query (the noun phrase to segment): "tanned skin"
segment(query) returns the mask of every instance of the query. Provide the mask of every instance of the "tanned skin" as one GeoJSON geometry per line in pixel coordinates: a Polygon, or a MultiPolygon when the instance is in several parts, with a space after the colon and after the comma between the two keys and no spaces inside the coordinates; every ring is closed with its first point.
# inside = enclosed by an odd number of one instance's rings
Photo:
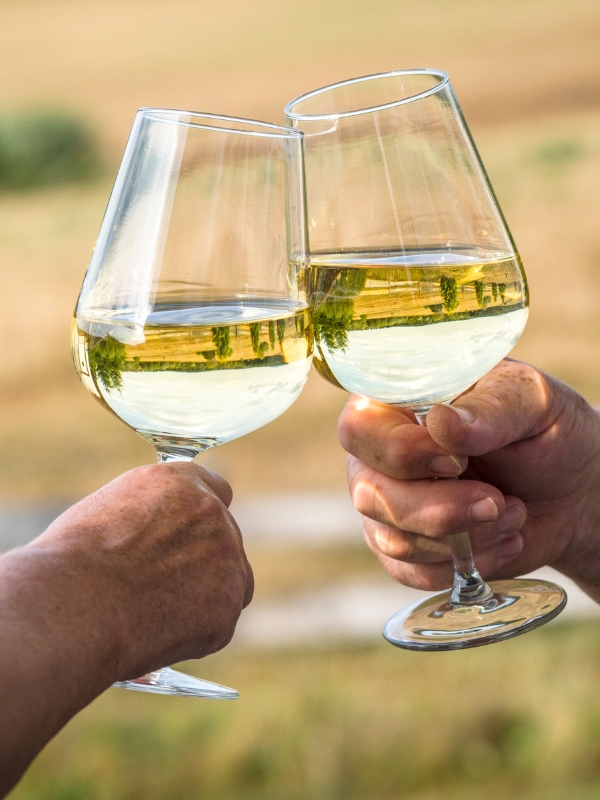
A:
{"type": "Polygon", "coordinates": [[[0,557],[0,796],[6,795],[38,752],[74,715],[117,680],[138,677],[157,668],[186,659],[204,657],[229,643],[242,609],[250,602],[253,590],[252,572],[244,552],[240,531],[227,508],[232,498],[230,487],[222,478],[191,463],[151,465],[127,473],[67,510],[37,540],[0,557]]]}
{"type": "Polygon", "coordinates": [[[476,563],[484,579],[514,577],[548,564],[569,577],[594,599],[600,603],[600,415],[574,390],[528,365],[506,359],[450,406],[434,406],[427,415],[426,427],[418,426],[413,413],[352,396],[340,417],[338,435],[348,453],[347,472],[353,502],[363,516],[366,541],[392,577],[410,587],[439,591],[451,585],[453,570],[447,535],[469,530],[476,563]],[[458,481],[437,480],[461,475],[458,481]]]}

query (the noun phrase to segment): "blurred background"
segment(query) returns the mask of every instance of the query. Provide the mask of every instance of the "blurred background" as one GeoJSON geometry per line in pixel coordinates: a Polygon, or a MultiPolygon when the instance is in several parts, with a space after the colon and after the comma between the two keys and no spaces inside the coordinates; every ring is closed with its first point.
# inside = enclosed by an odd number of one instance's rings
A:
{"type": "MultiPolygon", "coordinates": [[[[0,431],[0,547],[10,547],[36,534],[63,508],[120,473],[154,458],[150,446],[93,402],[75,376],[69,353],[69,322],[135,112],[140,105],[192,109],[283,122],[285,101],[312,88],[362,74],[409,67],[437,67],[448,71],[525,263],[531,290],[531,320],[514,354],[571,383],[591,401],[600,402],[600,318],[597,311],[600,288],[600,4],[595,0],[301,0],[1,0],[0,5],[0,431]]],[[[593,606],[575,593],[567,616],[536,632],[501,645],[461,653],[413,654],[393,649],[380,639],[381,625],[411,594],[389,582],[361,540],[360,523],[345,494],[344,460],[334,429],[346,396],[313,375],[296,406],[271,425],[202,457],[201,461],[229,478],[257,581],[256,602],[243,616],[236,639],[226,651],[185,669],[239,689],[241,700],[228,704],[109,691],[76,718],[44,751],[12,797],[19,800],[192,800],[338,800],[439,799],[583,800],[600,797],[600,624],[593,606]]]]}

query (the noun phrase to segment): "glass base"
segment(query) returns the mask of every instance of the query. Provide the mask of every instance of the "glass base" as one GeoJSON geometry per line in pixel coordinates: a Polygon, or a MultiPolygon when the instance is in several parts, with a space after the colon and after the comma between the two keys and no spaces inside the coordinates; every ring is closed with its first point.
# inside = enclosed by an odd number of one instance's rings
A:
{"type": "Polygon", "coordinates": [[[437,651],[454,650],[480,646],[504,640],[530,631],[552,620],[564,609],[567,601],[566,592],[556,584],[546,581],[527,579],[513,579],[488,582],[493,594],[481,602],[457,605],[450,602],[451,590],[435,594],[412,604],[398,612],[388,620],[383,629],[383,635],[393,645],[409,650],[437,651]]]}
{"type": "Polygon", "coordinates": [[[239,698],[239,694],[236,690],[181,673],[166,667],[136,679],[118,682],[112,685],[115,687],[160,694],[197,697],[209,699],[230,700],[239,698]]]}

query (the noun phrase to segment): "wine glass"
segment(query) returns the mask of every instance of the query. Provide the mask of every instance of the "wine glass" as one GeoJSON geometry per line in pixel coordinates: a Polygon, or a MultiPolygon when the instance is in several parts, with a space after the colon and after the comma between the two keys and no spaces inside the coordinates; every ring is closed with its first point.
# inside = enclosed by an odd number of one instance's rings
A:
{"type": "MultiPolygon", "coordinates": [[[[522,264],[446,74],[438,70],[414,69],[367,76],[315,90],[291,101],[286,107],[287,125],[304,131],[307,219],[314,286],[315,367],[325,378],[358,395],[413,410],[422,425],[431,405],[451,402],[497,364],[518,341],[528,316],[528,290],[522,264]]],[[[471,647],[505,639],[538,627],[559,614],[566,604],[566,593],[553,583],[537,580],[503,580],[484,583],[475,566],[467,532],[449,536],[455,568],[454,588],[417,602],[395,614],[384,626],[384,636],[394,645],[413,650],[445,650],[471,647]]]]}
{"type": "MultiPolygon", "coordinates": [[[[145,108],[138,111],[77,304],[72,327],[72,348],[76,368],[85,387],[100,403],[156,447],[158,462],[191,461],[198,453],[253,431],[281,415],[299,395],[311,367],[314,336],[307,292],[309,276],[305,229],[301,133],[286,127],[230,117],[184,111],[145,108]]],[[[115,685],[144,691],[226,699],[238,697],[236,691],[167,669],[115,685]]]]}

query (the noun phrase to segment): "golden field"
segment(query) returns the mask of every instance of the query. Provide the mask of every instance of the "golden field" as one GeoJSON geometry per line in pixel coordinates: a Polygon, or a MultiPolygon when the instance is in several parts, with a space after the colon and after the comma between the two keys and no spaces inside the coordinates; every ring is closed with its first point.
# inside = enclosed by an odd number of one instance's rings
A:
{"type": "MultiPolygon", "coordinates": [[[[284,101],[307,89],[348,76],[407,66],[442,66],[450,75],[523,257],[531,287],[532,311],[528,328],[515,353],[574,384],[592,400],[600,400],[600,371],[594,368],[599,332],[596,312],[600,259],[600,9],[597,2],[465,0],[450,4],[435,0],[417,3],[357,0],[322,3],[224,0],[219,3],[182,1],[3,0],[0,4],[0,94],[5,108],[61,108],[76,111],[91,123],[103,147],[108,166],[105,178],[88,185],[0,196],[0,267],[4,284],[0,297],[0,328],[4,345],[0,358],[0,433],[4,447],[0,478],[0,497],[12,502],[78,498],[125,469],[153,458],[150,448],[87,397],[72,369],[68,345],[70,318],[136,107],[145,105],[191,108],[282,121],[284,101]]],[[[224,472],[238,493],[343,487],[343,456],[337,447],[334,428],[345,395],[313,377],[300,401],[285,416],[264,429],[205,456],[205,463],[224,472]],[[261,470],[251,468],[259,451],[261,470]]]]}
{"type": "MultiPolygon", "coordinates": [[[[75,500],[126,469],[153,459],[152,448],[88,397],[75,374],[68,349],[71,315],[136,108],[149,105],[217,112],[282,122],[284,102],[301,92],[347,77],[404,67],[437,67],[448,71],[523,258],[531,291],[531,320],[514,354],[572,383],[593,402],[600,402],[600,59],[600,5],[597,0],[419,0],[218,0],[0,0],[0,96],[3,108],[68,109],[89,122],[102,146],[107,169],[94,183],[0,195],[0,442],[0,504],[52,503],[75,500]]],[[[68,726],[44,752],[13,796],[17,800],[393,800],[476,800],[591,800],[600,796],[600,706],[597,699],[600,628],[592,621],[555,625],[496,647],[453,654],[408,654],[380,645],[253,652],[233,643],[224,653],[185,668],[241,690],[239,702],[223,704],[109,691],[68,726]]],[[[204,455],[202,462],[226,475],[237,494],[340,490],[345,484],[343,454],[335,439],[335,423],[346,396],[314,375],[290,412],[263,429],[204,455]]],[[[330,585],[341,576],[373,576],[381,570],[364,546],[255,553],[258,598],[276,598],[297,590],[330,585]]]]}

